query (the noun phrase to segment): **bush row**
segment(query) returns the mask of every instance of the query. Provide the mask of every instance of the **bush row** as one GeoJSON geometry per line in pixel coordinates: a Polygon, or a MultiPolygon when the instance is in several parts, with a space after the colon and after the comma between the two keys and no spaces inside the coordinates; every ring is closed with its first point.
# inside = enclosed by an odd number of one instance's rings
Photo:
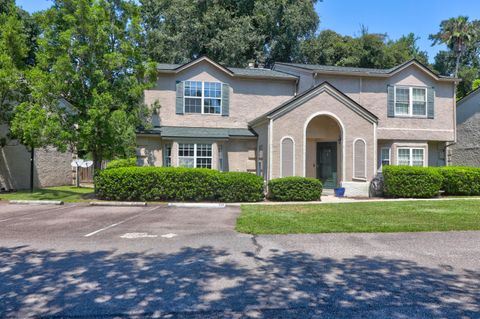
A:
{"type": "MultiPolygon", "coordinates": [[[[216,170],[166,167],[121,167],[100,171],[95,178],[96,195],[99,199],[112,200],[173,201],[210,201],[233,202],[256,202],[264,199],[264,182],[262,177],[250,173],[232,172],[220,172],[216,170]]],[[[304,201],[319,200],[322,189],[322,183],[316,179],[297,177],[289,177],[272,180],[269,184],[270,190],[269,198],[273,200],[288,201],[304,201]]]]}
{"type": "Polygon", "coordinates": [[[136,158],[130,158],[126,159],[119,159],[113,160],[107,163],[106,169],[110,169],[124,167],[131,167],[136,166],[136,158]]]}
{"type": "Polygon", "coordinates": [[[451,166],[447,167],[419,167],[397,166],[388,166],[383,169],[384,183],[384,191],[387,196],[396,197],[435,197],[441,189],[448,195],[480,195],[480,168],[451,166]]]}
{"type": "Polygon", "coordinates": [[[96,193],[98,198],[109,200],[132,200],[155,201],[175,200],[180,201],[217,201],[233,202],[240,201],[259,201],[263,199],[263,181],[262,177],[247,173],[239,173],[235,172],[223,173],[214,170],[165,167],[123,167],[112,169],[107,169],[100,172],[95,178],[96,193]]]}

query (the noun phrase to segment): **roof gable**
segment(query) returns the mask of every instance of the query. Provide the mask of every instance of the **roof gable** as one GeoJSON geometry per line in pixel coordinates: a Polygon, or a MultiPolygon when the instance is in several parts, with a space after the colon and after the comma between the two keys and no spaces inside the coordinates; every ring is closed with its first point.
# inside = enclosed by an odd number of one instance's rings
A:
{"type": "Polygon", "coordinates": [[[321,83],[283,103],[274,109],[250,122],[250,125],[254,125],[266,119],[275,119],[289,112],[297,107],[302,105],[308,101],[323,93],[326,93],[335,98],[341,102],[363,118],[372,123],[378,122],[377,116],[372,113],[339,90],[327,81],[321,83]]]}

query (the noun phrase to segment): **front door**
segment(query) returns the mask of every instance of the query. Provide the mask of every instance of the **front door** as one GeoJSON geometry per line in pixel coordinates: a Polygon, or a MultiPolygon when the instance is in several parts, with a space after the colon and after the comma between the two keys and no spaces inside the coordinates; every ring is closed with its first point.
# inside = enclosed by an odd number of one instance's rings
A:
{"type": "Polygon", "coordinates": [[[316,168],[316,172],[317,178],[321,180],[324,188],[329,189],[335,188],[337,185],[337,142],[318,142],[317,145],[316,168]]]}

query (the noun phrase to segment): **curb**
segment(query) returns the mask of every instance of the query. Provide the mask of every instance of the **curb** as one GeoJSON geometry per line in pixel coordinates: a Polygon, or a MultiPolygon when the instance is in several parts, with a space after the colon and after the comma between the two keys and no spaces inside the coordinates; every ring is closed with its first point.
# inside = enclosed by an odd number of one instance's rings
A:
{"type": "Polygon", "coordinates": [[[191,208],[225,208],[226,206],[226,204],[222,203],[168,203],[168,207],[172,207],[191,208]]]}
{"type": "Polygon", "coordinates": [[[63,205],[64,203],[63,201],[45,200],[11,200],[10,199],[9,204],[19,204],[38,205],[63,205]]]}
{"type": "Polygon", "coordinates": [[[89,205],[92,206],[113,206],[117,207],[121,206],[136,207],[142,207],[147,206],[147,203],[145,202],[127,202],[111,201],[99,202],[101,201],[97,202],[90,202],[89,205]]]}

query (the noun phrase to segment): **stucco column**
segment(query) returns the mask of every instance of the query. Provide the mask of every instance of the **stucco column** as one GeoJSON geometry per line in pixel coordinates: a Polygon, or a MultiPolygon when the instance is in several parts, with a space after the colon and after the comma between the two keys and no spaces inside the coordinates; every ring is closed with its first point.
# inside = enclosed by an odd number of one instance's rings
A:
{"type": "Polygon", "coordinates": [[[173,141],[172,143],[171,156],[171,166],[173,167],[177,167],[178,165],[178,154],[179,144],[177,141],[173,141]]]}
{"type": "Polygon", "coordinates": [[[218,170],[219,166],[218,165],[218,155],[219,157],[218,148],[218,142],[213,142],[212,145],[212,169],[218,170]]]}

